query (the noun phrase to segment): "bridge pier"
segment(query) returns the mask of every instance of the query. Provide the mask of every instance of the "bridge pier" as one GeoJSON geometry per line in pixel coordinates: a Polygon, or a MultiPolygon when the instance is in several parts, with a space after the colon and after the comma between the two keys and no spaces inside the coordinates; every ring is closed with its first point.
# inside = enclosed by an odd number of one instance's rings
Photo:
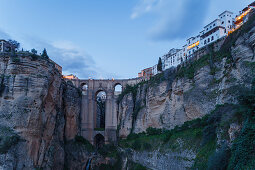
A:
{"type": "Polygon", "coordinates": [[[115,96],[114,89],[116,85],[122,85],[122,88],[125,88],[127,84],[130,85],[134,85],[144,80],[144,79],[140,78],[135,79],[117,80],[91,80],[93,79],[85,80],[72,80],[73,84],[77,86],[82,89],[81,113],[80,117],[81,119],[81,135],[86,139],[92,144],[95,144],[95,136],[99,134],[103,136],[105,144],[111,143],[115,143],[117,140],[117,121],[118,117],[117,112],[117,100],[118,96],[115,96]],[[96,127],[97,113],[96,96],[99,91],[103,91],[106,93],[105,118],[105,131],[96,131],[95,129],[96,127]],[[86,89],[82,87],[86,85],[86,89]]]}

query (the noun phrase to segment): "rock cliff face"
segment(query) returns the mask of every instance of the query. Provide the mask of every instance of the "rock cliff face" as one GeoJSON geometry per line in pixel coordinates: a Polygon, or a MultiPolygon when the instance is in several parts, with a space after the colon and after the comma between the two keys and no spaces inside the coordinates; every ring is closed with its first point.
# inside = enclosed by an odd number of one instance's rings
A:
{"type": "MultiPolygon", "coordinates": [[[[228,36],[219,52],[215,52],[211,51],[208,55],[201,58],[192,63],[177,69],[171,69],[164,72],[151,79],[150,81],[141,83],[133,87],[129,91],[125,91],[119,101],[118,134],[120,138],[125,138],[132,133],[139,133],[144,132],[150,127],[170,130],[177,126],[182,126],[184,122],[200,118],[214,111],[217,105],[222,105],[228,103],[232,105],[239,105],[238,96],[248,90],[252,88],[252,81],[255,76],[255,59],[254,55],[255,45],[255,22],[253,16],[253,21],[243,27],[233,35],[228,36]]],[[[198,167],[200,156],[204,159],[205,155],[201,156],[201,152],[186,140],[185,135],[177,138],[173,131],[173,139],[168,143],[160,142],[153,145],[156,141],[163,141],[160,139],[157,140],[152,137],[144,137],[144,134],[140,134],[140,138],[133,139],[134,135],[126,140],[123,147],[135,148],[123,153],[129,153],[128,159],[152,169],[181,169],[185,169],[193,167],[198,167]],[[146,149],[146,142],[150,142],[154,149],[146,149]],[[175,150],[168,147],[175,147],[177,143],[178,152],[173,151],[175,150]],[[183,147],[182,142],[189,146],[183,147]],[[140,149],[135,149],[138,145],[140,149]]],[[[226,145],[231,148],[234,141],[238,136],[242,130],[243,126],[240,117],[235,120],[232,119],[235,111],[231,105],[230,109],[222,110],[220,114],[225,115],[224,120],[217,128],[216,144],[212,143],[211,148],[215,148],[219,152],[217,148],[222,148],[226,145]]],[[[202,169],[206,169],[208,165],[203,165],[202,169]]]]}
{"type": "Polygon", "coordinates": [[[20,53],[15,55],[7,54],[1,54],[0,59],[0,121],[0,169],[32,169],[37,167],[47,169],[63,169],[65,165],[65,142],[74,139],[78,132],[79,128],[80,100],[81,100],[80,93],[75,87],[67,83],[62,79],[61,75],[54,66],[48,59],[44,59],[38,56],[33,56],[28,53],[20,53]]]}
{"type": "Polygon", "coordinates": [[[213,68],[208,64],[203,64],[203,58],[200,59],[194,63],[195,67],[201,65],[194,73],[191,77],[177,75],[175,70],[169,70],[158,76],[158,82],[153,84],[149,82],[141,84],[135,89],[136,93],[129,93],[123,97],[119,104],[119,117],[118,121],[119,127],[119,136],[124,138],[132,132],[137,133],[144,132],[148,127],[172,129],[177,125],[181,125],[187,121],[199,118],[211,112],[217,104],[232,103],[237,103],[236,97],[239,91],[243,88],[250,88],[252,77],[254,74],[253,62],[254,60],[255,29],[254,28],[247,33],[240,35],[228,55],[212,53],[213,58],[220,57],[220,60],[214,58],[213,68]]]}

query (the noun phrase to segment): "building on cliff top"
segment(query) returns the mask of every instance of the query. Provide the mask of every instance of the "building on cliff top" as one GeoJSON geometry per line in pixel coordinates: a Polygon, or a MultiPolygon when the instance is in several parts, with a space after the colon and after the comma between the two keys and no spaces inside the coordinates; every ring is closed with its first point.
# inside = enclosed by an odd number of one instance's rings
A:
{"type": "MultiPolygon", "coordinates": [[[[192,58],[194,53],[203,47],[210,44],[215,42],[220,39],[228,35],[228,32],[232,30],[235,26],[235,21],[233,12],[228,11],[224,11],[224,12],[217,16],[219,17],[204,27],[202,31],[197,35],[189,38],[186,40],[186,44],[182,47],[182,50],[178,49],[171,49],[167,54],[162,57],[162,67],[163,71],[172,67],[176,67],[183,62],[192,58]]],[[[158,74],[157,69],[156,71],[157,65],[154,65],[152,71],[153,69],[152,74],[154,75],[158,74]]]]}
{"type": "Polygon", "coordinates": [[[10,51],[15,50],[15,48],[12,44],[5,40],[1,39],[0,40],[0,52],[12,52],[10,51]]]}
{"type": "Polygon", "coordinates": [[[139,78],[144,77],[142,78],[148,79],[153,75],[152,72],[152,67],[148,67],[150,68],[143,69],[139,74],[138,72],[138,76],[139,78]]]}
{"type": "Polygon", "coordinates": [[[63,75],[64,80],[65,79],[72,80],[78,80],[78,77],[72,74],[68,75],[63,75]]]}

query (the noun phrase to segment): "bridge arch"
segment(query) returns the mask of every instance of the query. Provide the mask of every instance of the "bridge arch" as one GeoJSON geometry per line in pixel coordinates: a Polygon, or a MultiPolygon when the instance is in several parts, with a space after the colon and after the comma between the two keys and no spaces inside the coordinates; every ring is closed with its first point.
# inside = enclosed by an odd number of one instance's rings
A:
{"type": "Polygon", "coordinates": [[[121,83],[116,83],[113,88],[114,88],[114,95],[118,95],[123,91],[123,87],[121,83]]]}
{"type": "Polygon", "coordinates": [[[96,130],[101,129],[99,130],[104,130],[105,128],[106,121],[105,123],[106,107],[107,107],[106,105],[107,93],[103,90],[98,90],[95,95],[96,95],[95,98],[96,109],[95,116],[95,124],[94,129],[96,130]]]}
{"type": "Polygon", "coordinates": [[[88,88],[88,84],[86,83],[82,83],[81,86],[82,93],[83,95],[87,95],[88,88]]]}
{"type": "Polygon", "coordinates": [[[102,148],[105,143],[105,137],[101,134],[99,133],[95,135],[94,140],[94,144],[96,147],[97,148],[102,148]]]}

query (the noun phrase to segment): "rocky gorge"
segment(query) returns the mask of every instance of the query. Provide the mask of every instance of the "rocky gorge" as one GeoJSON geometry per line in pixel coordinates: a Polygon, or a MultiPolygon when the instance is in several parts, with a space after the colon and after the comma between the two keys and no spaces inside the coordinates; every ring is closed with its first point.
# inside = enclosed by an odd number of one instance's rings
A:
{"type": "Polygon", "coordinates": [[[19,169],[84,169],[90,160],[92,169],[220,169],[253,169],[255,165],[254,159],[255,153],[253,146],[255,139],[254,117],[255,87],[255,60],[254,56],[255,42],[255,14],[245,25],[235,32],[227,37],[219,51],[212,48],[209,53],[191,62],[183,63],[183,65],[175,69],[169,69],[153,77],[149,81],[145,81],[133,86],[127,86],[119,96],[118,101],[118,127],[117,132],[118,140],[117,145],[107,145],[99,150],[95,149],[90,143],[80,136],[80,128],[81,90],[62,78],[54,63],[47,58],[26,52],[10,53],[4,53],[0,54],[0,149],[0,170],[19,169]]]}

